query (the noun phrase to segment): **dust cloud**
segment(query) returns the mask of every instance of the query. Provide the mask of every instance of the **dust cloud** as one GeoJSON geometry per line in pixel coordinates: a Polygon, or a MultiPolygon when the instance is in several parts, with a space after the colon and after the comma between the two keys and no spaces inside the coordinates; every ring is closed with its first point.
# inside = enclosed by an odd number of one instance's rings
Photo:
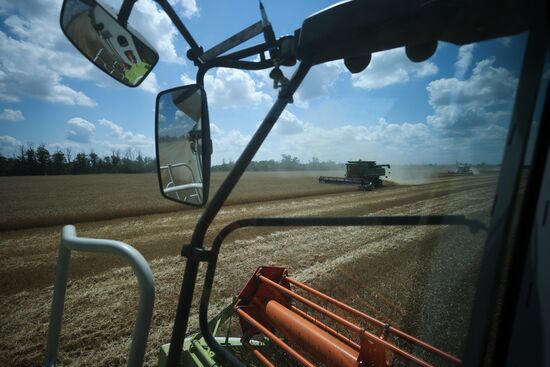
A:
{"type": "Polygon", "coordinates": [[[428,165],[392,165],[391,168],[390,173],[387,180],[391,181],[398,184],[403,184],[414,185],[431,183],[437,181],[441,177],[446,175],[448,171],[455,167],[450,166],[428,165]]]}

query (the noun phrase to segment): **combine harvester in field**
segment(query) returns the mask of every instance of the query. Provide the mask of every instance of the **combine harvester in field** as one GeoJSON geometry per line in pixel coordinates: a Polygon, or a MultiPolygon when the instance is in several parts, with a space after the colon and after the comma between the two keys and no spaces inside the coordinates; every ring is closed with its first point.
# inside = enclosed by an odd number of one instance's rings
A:
{"type": "Polygon", "coordinates": [[[466,176],[472,176],[474,175],[474,171],[472,169],[472,165],[468,163],[464,162],[458,162],[456,163],[456,167],[453,171],[448,171],[448,174],[466,176]]]}
{"type": "MultiPolygon", "coordinates": [[[[536,256],[526,256],[528,251],[550,259],[547,248],[539,247],[548,232],[538,208],[548,206],[548,190],[541,190],[550,180],[550,165],[547,161],[549,132],[547,122],[529,134],[540,83],[549,81],[542,78],[548,37],[546,1],[422,1],[354,0],[338,3],[308,17],[294,34],[277,38],[261,4],[261,20],[205,52],[194,39],[167,0],[156,0],[189,45],[187,56],[197,67],[196,83],[160,92],[156,102],[156,151],[161,194],[170,200],[196,206],[207,205],[197,223],[192,236],[182,247],[181,253],[186,259],[170,343],[161,348],[160,366],[245,366],[231,350],[249,348],[256,364],[274,366],[264,353],[279,346],[296,365],[357,366],[387,367],[393,365],[460,365],[539,366],[548,365],[547,345],[550,328],[544,315],[550,314],[548,298],[538,298],[543,291],[547,297],[550,277],[534,272],[536,256]],[[513,120],[504,154],[500,181],[495,198],[484,257],[477,267],[481,269],[467,337],[458,349],[465,352],[460,359],[392,326],[391,320],[382,321],[291,278],[283,267],[260,267],[243,289],[236,302],[211,321],[207,314],[222,242],[235,230],[247,227],[318,227],[339,226],[367,228],[371,226],[465,226],[473,232],[486,227],[482,222],[460,215],[415,215],[393,216],[247,218],[230,223],[217,234],[210,248],[205,248],[206,233],[247,167],[310,70],[315,65],[342,59],[351,73],[361,72],[369,65],[372,53],[402,47],[411,61],[425,61],[434,54],[440,40],[460,45],[523,33],[527,33],[524,67],[520,77],[513,120]],[[212,199],[208,202],[212,150],[206,93],[203,87],[205,73],[216,66],[248,70],[271,69],[270,75],[279,91],[278,98],[212,199]],[[188,337],[188,325],[201,263],[207,264],[199,309],[200,333],[188,337]],[[531,194],[519,201],[519,180],[530,135],[537,141],[526,191],[531,194]],[[232,315],[239,318],[242,331],[215,337],[220,325],[232,315]],[[262,43],[237,50],[233,49],[258,35],[263,35],[262,43]],[[532,294],[537,301],[533,311],[527,307],[530,303],[518,295],[532,294]],[[279,67],[296,65],[293,75],[286,78],[279,67]],[[539,234],[530,241],[531,232],[539,234]]],[[[113,16],[95,0],[64,0],[60,23],[65,34],[84,55],[110,76],[133,88],[142,82],[158,61],[158,56],[149,43],[127,25],[136,0],[124,0],[117,15],[113,16]],[[104,61],[124,59],[126,53],[118,48],[103,48],[100,37],[115,34],[119,42],[132,40],[137,59],[152,67],[137,69],[133,78],[129,79],[111,71],[104,61]],[[93,21],[111,16],[114,21],[98,24],[93,21]]],[[[64,228],[60,249],[45,364],[52,367],[57,361],[63,306],[71,251],[89,251],[115,254],[125,259],[132,265],[140,286],[139,310],[128,360],[130,367],[143,365],[154,300],[154,283],[148,263],[134,248],[121,242],[77,237],[73,226],[64,228]]],[[[367,177],[369,187],[378,185],[384,167],[367,162],[349,162],[346,180],[367,177]]],[[[444,323],[448,322],[443,315],[429,322],[444,323]]],[[[434,326],[427,323],[417,327],[424,329],[434,326]]]]}
{"type": "Polygon", "coordinates": [[[381,186],[383,182],[382,177],[388,178],[389,172],[386,172],[386,166],[388,170],[391,168],[389,164],[377,165],[375,161],[365,161],[359,160],[357,161],[348,161],[346,164],[346,172],[345,177],[338,177],[320,176],[318,180],[320,183],[341,184],[349,184],[358,185],[359,190],[370,191],[381,186]]]}

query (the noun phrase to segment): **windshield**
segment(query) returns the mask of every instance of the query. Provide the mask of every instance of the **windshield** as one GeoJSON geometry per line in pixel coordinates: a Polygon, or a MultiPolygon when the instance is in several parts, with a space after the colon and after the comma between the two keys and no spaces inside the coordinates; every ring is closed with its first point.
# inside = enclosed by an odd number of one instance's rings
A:
{"type": "MultiPolygon", "coordinates": [[[[364,72],[353,75],[347,74],[341,61],[315,66],[297,94],[294,105],[285,111],[229,200],[254,203],[225,208],[215,223],[213,232],[237,217],[316,216],[380,216],[463,215],[486,229],[475,231],[466,226],[376,226],[372,227],[250,228],[234,232],[222,248],[215,288],[224,295],[237,294],[259,265],[277,265],[286,267],[292,277],[443,350],[459,358],[463,357],[475,293],[518,84],[527,36],[520,35],[461,46],[441,43],[433,57],[422,63],[411,63],[402,48],[374,54],[370,65],[364,72]]],[[[222,110],[213,108],[211,112],[214,130],[213,180],[220,180],[232,166],[231,150],[240,143],[235,127],[221,116],[222,110]]],[[[431,363],[442,365],[441,359],[419,351],[419,355],[431,363]]],[[[206,80],[206,92],[216,95],[214,78],[206,80]]],[[[213,297],[212,306],[219,305],[223,297],[213,297]]],[[[330,325],[331,320],[315,315],[330,325]]]]}
{"type": "MultiPolygon", "coordinates": [[[[367,69],[351,75],[343,60],[314,65],[211,225],[203,243],[208,249],[223,228],[242,218],[300,217],[419,218],[416,225],[249,227],[235,230],[222,242],[208,310],[212,319],[233,302],[259,266],[286,267],[289,276],[456,357],[463,360],[491,222],[497,188],[511,177],[502,177],[504,153],[513,128],[512,121],[528,36],[520,34],[461,46],[440,42],[434,55],[420,63],[410,62],[403,47],[373,54],[367,69]],[[472,227],[458,223],[430,224],[428,216],[462,216],[472,227]]],[[[0,101],[0,280],[2,327],[0,365],[23,366],[42,364],[62,225],[75,223],[78,235],[122,241],[134,246],[150,264],[156,283],[155,311],[145,354],[146,366],[156,366],[165,355],[174,323],[182,273],[188,262],[181,255],[182,244],[188,245],[204,209],[183,207],[159,196],[154,135],[155,97],[160,90],[196,83],[197,66],[186,58],[188,49],[164,11],[151,0],[139,0],[134,7],[128,22],[140,30],[159,53],[159,62],[137,89],[120,87],[74,50],[59,30],[59,7],[47,0],[20,7],[4,1],[0,6],[0,45],[0,101]]],[[[59,355],[60,365],[125,365],[138,299],[133,270],[114,257],[79,253],[72,256],[59,355]]],[[[211,192],[215,194],[280,93],[269,75],[272,69],[248,71],[221,67],[210,69],[204,76],[212,143],[211,192]]],[[[256,7],[235,6],[233,2],[170,1],[205,51],[261,18],[256,7]]],[[[294,33],[306,17],[335,1],[292,2],[292,8],[265,3],[276,36],[294,33]]],[[[165,141],[186,132],[208,131],[204,115],[200,127],[171,107],[169,113],[181,126],[165,126],[165,141]]],[[[187,331],[192,336],[198,330],[199,298],[206,266],[201,263],[187,331]]],[[[536,140],[549,76],[547,56],[530,142],[536,140]]],[[[142,52],[141,46],[118,36],[114,40],[128,62],[142,52]]],[[[125,75],[114,60],[95,52],[116,74],[141,83],[142,67],[125,75]]],[[[240,340],[242,327],[234,313],[218,333],[240,340]]],[[[297,363],[272,344],[263,352],[279,366],[297,363]]],[[[434,365],[453,365],[415,346],[398,344],[434,365]]],[[[202,183],[201,170],[179,166],[186,183],[202,183]]],[[[522,167],[520,189],[525,189],[533,148],[532,144],[522,167]]],[[[347,338],[358,337],[318,314],[314,316],[347,338]]],[[[260,364],[246,349],[236,351],[248,366],[260,364]]],[[[185,147],[210,146],[209,141],[187,141],[185,147]]],[[[297,66],[280,68],[288,80],[297,66]]],[[[408,363],[396,356],[397,367],[408,363]]],[[[361,327],[372,327],[353,319],[361,327]]],[[[253,46],[253,39],[241,47],[253,46]]]]}

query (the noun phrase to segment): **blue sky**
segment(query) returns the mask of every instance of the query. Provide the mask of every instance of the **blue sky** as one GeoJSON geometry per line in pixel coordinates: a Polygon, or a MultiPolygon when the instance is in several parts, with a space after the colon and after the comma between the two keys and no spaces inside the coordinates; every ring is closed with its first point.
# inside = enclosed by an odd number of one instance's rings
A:
{"type": "MultiPolygon", "coordinates": [[[[470,45],[460,46],[440,43],[435,55],[424,63],[413,63],[407,59],[402,48],[375,54],[368,68],[362,73],[351,75],[340,60],[315,66],[298,91],[293,105],[289,106],[255,159],[280,159],[282,154],[291,154],[306,162],[313,157],[342,161],[354,159],[373,159],[386,163],[452,163],[462,161],[496,163],[500,162],[525,44],[525,35],[521,35],[470,45]]],[[[129,21],[158,51],[161,60],[141,87],[131,88],[120,85],[90,64],[62,35],[58,21],[61,4],[59,0],[32,0],[20,1],[0,0],[0,154],[14,155],[22,144],[45,144],[51,151],[71,149],[72,153],[94,151],[102,156],[118,149],[122,155],[130,149],[151,157],[154,153],[154,106],[158,91],[193,82],[196,69],[186,57],[187,46],[168,19],[151,0],[139,0],[129,21]]],[[[277,94],[268,76],[269,70],[251,72],[229,69],[213,69],[205,77],[205,87],[208,96],[214,149],[213,164],[236,159],[269,109],[277,94]]],[[[260,19],[257,0],[232,1],[170,0],[198,43],[207,49],[260,19]]],[[[333,1],[287,1],[263,0],[277,36],[293,33],[305,17],[333,3],[333,1]]],[[[117,8],[122,1],[108,0],[117,8]]],[[[289,77],[293,69],[285,69],[285,74],[289,77]]]]}

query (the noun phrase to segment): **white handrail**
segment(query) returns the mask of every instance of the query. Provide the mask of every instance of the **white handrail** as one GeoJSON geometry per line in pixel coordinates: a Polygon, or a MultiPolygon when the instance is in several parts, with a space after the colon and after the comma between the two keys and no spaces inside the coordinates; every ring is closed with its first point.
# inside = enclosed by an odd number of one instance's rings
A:
{"type": "Polygon", "coordinates": [[[203,187],[202,183],[192,183],[188,184],[180,185],[176,186],[168,187],[164,189],[164,193],[170,193],[182,190],[189,189],[202,189],[203,187]]]}
{"type": "Polygon", "coordinates": [[[93,252],[113,254],[124,259],[131,265],[138,280],[139,290],[139,306],[128,359],[128,366],[142,366],[144,357],[153,310],[155,294],[155,288],[153,276],[148,263],[138,250],[125,243],[112,240],[77,237],[75,227],[70,224],[63,227],[59,251],[58,263],[54,287],[54,292],[48,334],[45,362],[46,367],[54,367],[57,360],[62,319],[71,251],[93,252]]]}

